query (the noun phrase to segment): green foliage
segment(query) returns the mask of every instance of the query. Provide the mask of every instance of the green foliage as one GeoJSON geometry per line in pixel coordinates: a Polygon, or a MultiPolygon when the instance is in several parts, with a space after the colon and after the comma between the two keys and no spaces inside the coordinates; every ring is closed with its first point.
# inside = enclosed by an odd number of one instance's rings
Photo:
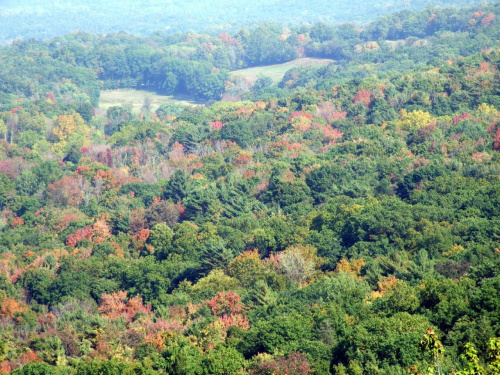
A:
{"type": "Polygon", "coordinates": [[[418,315],[410,315],[407,313],[399,313],[389,318],[373,318],[367,320],[354,329],[352,336],[348,339],[347,352],[349,358],[359,361],[360,364],[366,364],[372,361],[379,364],[382,368],[390,366],[399,366],[404,369],[421,360],[422,354],[420,353],[418,345],[429,324],[426,318],[418,315]]]}
{"type": "Polygon", "coordinates": [[[58,373],[56,368],[49,365],[45,363],[29,363],[24,366],[20,369],[13,371],[12,374],[19,375],[50,375],[54,374],[54,375],[58,373]]]}
{"type": "Polygon", "coordinates": [[[80,363],[77,367],[76,375],[83,375],[106,374],[110,375],[127,374],[135,374],[146,375],[155,374],[155,371],[140,363],[133,362],[129,363],[113,359],[106,361],[91,361],[87,363],[80,363]]]}
{"type": "Polygon", "coordinates": [[[154,247],[155,256],[160,259],[166,259],[168,255],[172,249],[172,241],[174,234],[173,230],[165,223],[160,222],[154,225],[150,231],[149,239],[149,243],[154,247]]]}
{"type": "MultiPolygon", "coordinates": [[[[366,26],[318,24],[291,25],[269,24],[212,34],[158,33],[145,37],[123,33],[102,35],[79,32],[44,42],[20,40],[2,48],[0,83],[0,316],[2,323],[1,372],[72,374],[204,374],[277,373],[323,374],[480,373],[498,373],[500,261],[498,254],[500,190],[499,70],[498,3],[474,8],[436,8],[390,15],[366,26]],[[138,114],[130,104],[95,109],[101,88],[135,88],[202,99],[205,105],[156,104],[147,98],[138,114]],[[227,72],[253,65],[284,63],[298,56],[331,58],[335,63],[290,69],[278,85],[262,75],[255,83],[227,72]]],[[[209,17],[212,5],[192,9],[209,17]]],[[[152,25],[162,12],[149,12],[152,25]]],[[[132,13],[146,11],[138,3],[132,13]]],[[[296,8],[288,3],[280,12],[296,8]]],[[[276,4],[266,5],[272,15],[276,4]]],[[[308,4],[313,13],[319,4],[308,4]]]]}
{"type": "Polygon", "coordinates": [[[265,321],[260,321],[248,331],[244,338],[244,341],[240,344],[242,352],[247,356],[251,356],[261,352],[274,353],[278,353],[282,351],[289,353],[294,350],[303,346],[304,343],[312,339],[312,322],[306,317],[297,314],[287,316],[279,317],[265,321]]]}
{"type": "Polygon", "coordinates": [[[171,199],[175,202],[180,202],[186,196],[187,184],[187,179],[183,170],[177,169],[172,177],[168,181],[163,191],[163,197],[166,199],[171,199]]]}
{"type": "Polygon", "coordinates": [[[245,362],[242,354],[234,348],[229,347],[229,348],[222,347],[217,350],[212,350],[207,353],[204,359],[205,374],[216,374],[225,375],[238,374],[243,367],[245,362]]]}
{"type": "Polygon", "coordinates": [[[167,345],[167,348],[163,350],[161,354],[163,358],[162,369],[171,374],[179,374],[200,375],[204,373],[203,364],[204,359],[201,350],[190,344],[187,339],[175,335],[172,337],[168,337],[166,341],[167,345]]]}
{"type": "Polygon", "coordinates": [[[500,358],[500,340],[497,338],[492,338],[489,342],[487,353],[487,368],[483,367],[479,358],[478,353],[474,346],[470,343],[465,344],[465,350],[461,357],[465,364],[464,369],[457,372],[457,375],[479,374],[496,374],[499,372],[500,358]]]}

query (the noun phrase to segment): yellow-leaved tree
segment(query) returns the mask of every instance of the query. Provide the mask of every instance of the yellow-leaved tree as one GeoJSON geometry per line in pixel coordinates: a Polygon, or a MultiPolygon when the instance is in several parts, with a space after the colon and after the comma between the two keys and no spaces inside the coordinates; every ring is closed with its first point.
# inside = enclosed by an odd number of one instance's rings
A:
{"type": "Polygon", "coordinates": [[[59,141],[53,145],[53,151],[60,154],[68,144],[75,144],[81,147],[85,142],[86,138],[90,133],[90,128],[85,123],[85,122],[79,113],[68,115],[60,115],[57,120],[56,124],[52,131],[59,141]]]}
{"type": "Polygon", "coordinates": [[[478,106],[476,114],[479,119],[486,121],[492,121],[498,117],[499,115],[499,111],[492,105],[488,105],[484,103],[482,103],[482,104],[478,106]]]}
{"type": "Polygon", "coordinates": [[[84,121],[81,116],[77,113],[78,114],[66,115],[61,115],[58,117],[57,124],[53,129],[53,134],[57,137],[59,141],[67,141],[69,136],[77,131],[78,127],[82,127],[85,125],[84,121]]]}
{"type": "Polygon", "coordinates": [[[360,258],[354,259],[350,261],[346,258],[342,258],[337,264],[336,268],[336,272],[346,272],[352,275],[357,279],[359,279],[361,274],[361,270],[363,266],[367,263],[364,262],[363,258],[360,258]]]}
{"type": "Polygon", "coordinates": [[[430,124],[436,121],[436,118],[432,116],[429,112],[421,111],[423,110],[418,110],[407,112],[406,109],[401,109],[398,114],[399,118],[399,124],[402,130],[413,131],[417,129],[430,124]]]}

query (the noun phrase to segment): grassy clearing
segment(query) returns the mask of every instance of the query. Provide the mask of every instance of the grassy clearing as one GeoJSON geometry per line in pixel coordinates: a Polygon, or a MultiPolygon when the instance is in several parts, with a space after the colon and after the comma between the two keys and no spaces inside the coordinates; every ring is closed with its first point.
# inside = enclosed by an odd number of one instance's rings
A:
{"type": "Polygon", "coordinates": [[[297,67],[320,66],[324,66],[334,62],[334,60],[328,59],[300,58],[286,63],[266,66],[255,67],[237,70],[231,72],[231,76],[243,76],[252,82],[256,81],[259,76],[269,77],[276,83],[280,82],[287,70],[297,67]]]}
{"type": "Polygon", "coordinates": [[[139,113],[144,105],[146,98],[149,98],[151,104],[151,108],[154,112],[162,103],[176,103],[182,105],[203,105],[205,102],[195,101],[187,98],[183,98],[159,95],[149,91],[129,89],[119,89],[115,90],[102,90],[101,93],[99,103],[99,109],[104,112],[109,108],[113,106],[131,106],[134,113],[139,113]]]}

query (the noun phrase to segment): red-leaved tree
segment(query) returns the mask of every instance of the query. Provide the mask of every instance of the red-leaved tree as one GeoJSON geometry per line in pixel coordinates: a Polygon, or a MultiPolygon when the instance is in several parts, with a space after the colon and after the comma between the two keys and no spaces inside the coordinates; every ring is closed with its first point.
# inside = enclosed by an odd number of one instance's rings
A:
{"type": "Polygon", "coordinates": [[[354,95],[353,102],[356,103],[360,103],[367,107],[371,104],[371,92],[368,90],[359,90],[355,96],[354,95]]]}
{"type": "Polygon", "coordinates": [[[494,137],[494,144],[493,149],[499,151],[500,151],[500,127],[499,127],[495,136],[494,137]]]}
{"type": "Polygon", "coordinates": [[[138,312],[141,312],[148,315],[151,311],[151,305],[143,306],[142,299],[140,296],[136,296],[127,300],[127,291],[120,291],[112,294],[103,294],[101,298],[101,303],[98,310],[105,318],[112,319],[123,317],[128,321],[132,320],[138,312]]]}
{"type": "Polygon", "coordinates": [[[214,297],[210,300],[206,301],[214,316],[218,316],[234,314],[242,314],[244,311],[240,295],[236,293],[231,291],[225,292],[220,292],[214,297]]]}

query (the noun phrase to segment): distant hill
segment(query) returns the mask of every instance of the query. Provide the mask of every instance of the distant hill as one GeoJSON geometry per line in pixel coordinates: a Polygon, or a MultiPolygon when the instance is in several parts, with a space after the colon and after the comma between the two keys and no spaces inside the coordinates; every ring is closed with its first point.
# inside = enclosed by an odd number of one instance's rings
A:
{"type": "Polygon", "coordinates": [[[98,33],[110,33],[124,31],[139,34],[150,34],[157,31],[179,32],[186,31],[226,31],[270,21],[283,22],[293,24],[305,22],[324,21],[337,23],[354,22],[360,24],[365,24],[374,20],[379,16],[403,10],[414,11],[431,6],[469,6],[480,4],[481,0],[414,0],[398,1],[376,0],[368,2],[363,0],[338,0],[333,3],[326,0],[319,0],[311,2],[276,0],[272,1],[256,0],[250,4],[246,1],[238,0],[163,0],[137,1],[129,0],[117,1],[77,0],[65,2],[58,0],[51,0],[34,2],[30,0],[4,0],[0,6],[0,43],[5,43],[17,39],[48,39],[77,30],[98,33]]]}

